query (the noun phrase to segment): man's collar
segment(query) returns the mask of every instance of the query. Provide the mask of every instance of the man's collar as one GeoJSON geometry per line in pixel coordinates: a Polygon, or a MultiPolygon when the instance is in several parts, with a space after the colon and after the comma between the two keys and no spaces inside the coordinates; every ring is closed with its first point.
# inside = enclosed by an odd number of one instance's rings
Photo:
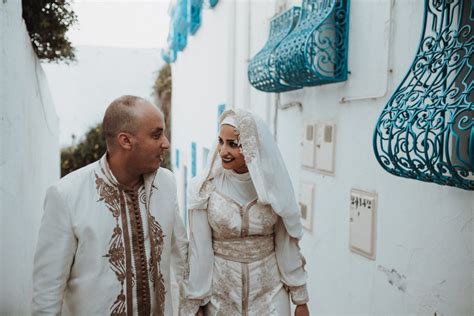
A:
{"type": "MultiPolygon", "coordinates": [[[[106,179],[109,183],[121,189],[126,191],[132,189],[120,183],[119,183],[109,166],[107,158],[107,152],[101,158],[99,162],[100,168],[106,179]]],[[[147,200],[148,205],[151,194],[153,188],[158,189],[154,184],[155,177],[158,171],[155,171],[147,174],[143,174],[143,179],[147,200]]]]}

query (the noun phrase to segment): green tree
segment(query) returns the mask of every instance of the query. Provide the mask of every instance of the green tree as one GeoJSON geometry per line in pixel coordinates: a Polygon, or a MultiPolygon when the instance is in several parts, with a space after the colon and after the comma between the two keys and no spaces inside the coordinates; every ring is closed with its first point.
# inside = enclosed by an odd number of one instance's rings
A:
{"type": "MultiPolygon", "coordinates": [[[[163,113],[165,117],[165,122],[166,128],[165,133],[171,144],[171,117],[172,113],[171,108],[172,86],[172,82],[171,67],[169,64],[165,64],[159,71],[158,75],[155,81],[153,88],[153,94],[155,98],[155,103],[159,106],[163,113]]],[[[169,150],[165,157],[162,166],[166,168],[171,169],[171,157],[169,150]]]]}
{"type": "Polygon", "coordinates": [[[61,177],[62,177],[73,171],[89,164],[99,159],[106,151],[106,144],[102,132],[102,125],[100,122],[98,125],[90,129],[85,136],[85,138],[76,145],[72,145],[61,150],[61,177]]]}
{"type": "Polygon", "coordinates": [[[71,7],[69,1],[65,0],[22,0],[23,17],[35,52],[39,59],[56,62],[61,61],[69,62],[75,60],[75,50],[66,36],[68,29],[77,22],[77,17],[71,7]]]}

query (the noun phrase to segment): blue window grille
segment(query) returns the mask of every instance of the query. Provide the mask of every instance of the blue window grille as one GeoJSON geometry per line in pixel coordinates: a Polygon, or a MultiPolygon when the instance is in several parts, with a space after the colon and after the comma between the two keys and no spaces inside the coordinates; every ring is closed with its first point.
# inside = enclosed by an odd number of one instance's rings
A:
{"type": "Polygon", "coordinates": [[[299,15],[298,23],[287,35],[282,35],[283,29],[291,28],[295,19],[296,9],[292,8],[289,13],[276,18],[277,20],[285,18],[290,20],[284,23],[275,21],[275,28],[278,29],[277,24],[285,25],[280,30],[271,32],[266,45],[256,56],[257,60],[250,63],[248,71],[250,83],[259,90],[269,92],[281,92],[298,89],[305,86],[313,86],[343,81],[347,79],[348,32],[349,20],[349,0],[303,0],[299,15]],[[264,70],[264,74],[252,67],[262,68],[262,64],[270,69],[264,70]],[[268,59],[265,63],[258,60],[266,55],[268,59]],[[281,40],[271,38],[279,35],[281,40]],[[271,49],[270,53],[264,51],[271,49]],[[275,45],[274,41],[279,41],[275,45]]]}
{"type": "Polygon", "coordinates": [[[214,8],[217,4],[219,0],[208,0],[208,3],[207,1],[209,8],[214,8]]]}
{"type": "Polygon", "coordinates": [[[389,100],[379,118],[374,132],[373,145],[376,158],[382,167],[387,171],[398,176],[457,187],[468,190],[474,190],[474,139],[473,50],[474,46],[473,35],[474,20],[472,16],[473,2],[460,0],[425,0],[424,23],[421,39],[416,56],[405,77],[389,100]]]}
{"type": "Polygon", "coordinates": [[[180,166],[180,153],[179,149],[176,149],[175,152],[175,164],[178,169],[180,166]]]}
{"type": "Polygon", "coordinates": [[[189,34],[194,35],[197,31],[201,25],[201,16],[203,4],[203,0],[189,0],[188,14],[189,20],[189,34]]]}
{"type": "Polygon", "coordinates": [[[191,144],[191,177],[195,177],[197,172],[197,164],[196,160],[197,156],[196,149],[196,144],[197,143],[193,142],[191,144]]]}
{"type": "Polygon", "coordinates": [[[188,11],[187,13],[188,0],[178,0],[171,12],[171,18],[169,32],[167,42],[167,47],[161,51],[163,60],[167,63],[172,63],[176,60],[178,52],[183,50],[187,46],[188,26],[188,19],[187,21],[188,11]]]}
{"type": "Polygon", "coordinates": [[[298,7],[292,7],[292,8],[273,18],[270,23],[270,30],[268,39],[265,45],[252,59],[249,64],[248,71],[248,79],[252,86],[259,90],[266,92],[283,92],[301,88],[301,86],[292,86],[281,80],[277,74],[275,62],[275,50],[286,36],[294,29],[297,24],[300,17],[301,9],[298,7]]]}

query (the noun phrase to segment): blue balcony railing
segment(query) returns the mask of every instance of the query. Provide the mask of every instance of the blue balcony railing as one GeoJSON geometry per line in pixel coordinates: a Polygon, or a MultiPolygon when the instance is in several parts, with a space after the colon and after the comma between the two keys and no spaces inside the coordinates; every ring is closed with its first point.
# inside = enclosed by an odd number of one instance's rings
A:
{"type": "MultiPolygon", "coordinates": [[[[163,60],[167,63],[171,63],[175,62],[179,51],[183,51],[187,44],[188,35],[194,35],[201,25],[202,19],[202,11],[204,4],[204,0],[177,0],[170,14],[171,18],[167,42],[167,47],[163,49],[161,53],[163,60]]],[[[206,0],[206,6],[213,9],[217,4],[219,0],[206,0]]]]}
{"type": "Polygon", "coordinates": [[[265,46],[251,59],[248,69],[248,77],[251,84],[259,90],[267,92],[282,92],[301,88],[301,86],[292,86],[281,80],[276,70],[275,59],[275,50],[282,41],[295,27],[298,23],[301,11],[300,7],[292,7],[291,9],[271,19],[269,36],[265,46]]]}
{"type": "Polygon", "coordinates": [[[187,44],[188,28],[188,19],[187,21],[188,10],[187,6],[188,4],[188,0],[179,0],[176,4],[171,13],[171,18],[170,25],[167,42],[167,47],[162,50],[162,57],[166,63],[172,63],[176,60],[178,52],[184,50],[187,44]]]}
{"type": "Polygon", "coordinates": [[[203,0],[188,0],[189,2],[189,15],[188,13],[189,21],[189,34],[194,35],[197,31],[201,25],[201,19],[203,3],[203,0]]]}
{"type": "MultiPolygon", "coordinates": [[[[348,31],[349,21],[349,0],[303,0],[297,25],[281,40],[273,38],[277,32],[271,32],[266,45],[256,56],[257,60],[250,63],[248,72],[250,82],[257,89],[268,92],[282,92],[297,89],[306,86],[313,86],[343,81],[347,79],[348,31]],[[263,56],[267,56],[268,60],[264,62],[260,61],[263,56]],[[262,64],[270,68],[262,72],[262,64]],[[270,47],[275,47],[270,53],[266,52],[270,47]],[[269,81],[268,74],[272,75],[269,81]]],[[[282,15],[291,20],[284,25],[291,25],[294,14],[282,15]]]]}
{"type": "Polygon", "coordinates": [[[382,112],[375,129],[373,140],[374,152],[379,163],[387,171],[398,176],[462,188],[468,190],[474,190],[474,139],[473,50],[474,46],[473,35],[474,20],[473,13],[473,1],[453,0],[425,0],[424,21],[421,40],[414,60],[406,76],[391,97],[382,112]]]}

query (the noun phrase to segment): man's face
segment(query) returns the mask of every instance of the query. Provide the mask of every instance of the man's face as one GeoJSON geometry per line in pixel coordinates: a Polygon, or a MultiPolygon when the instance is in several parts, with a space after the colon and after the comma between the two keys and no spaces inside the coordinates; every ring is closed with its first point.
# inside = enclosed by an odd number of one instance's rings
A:
{"type": "Polygon", "coordinates": [[[163,118],[158,110],[153,104],[147,103],[140,112],[137,119],[137,130],[132,136],[132,145],[130,168],[134,168],[137,172],[141,174],[153,172],[159,168],[165,153],[169,148],[170,144],[164,132],[165,127],[163,118]]]}
{"type": "Polygon", "coordinates": [[[218,144],[217,148],[222,161],[223,168],[227,169],[231,169],[238,173],[243,173],[248,171],[244,156],[243,155],[240,150],[240,147],[238,143],[238,135],[236,135],[234,127],[227,125],[222,125],[220,131],[218,139],[218,144]]]}

